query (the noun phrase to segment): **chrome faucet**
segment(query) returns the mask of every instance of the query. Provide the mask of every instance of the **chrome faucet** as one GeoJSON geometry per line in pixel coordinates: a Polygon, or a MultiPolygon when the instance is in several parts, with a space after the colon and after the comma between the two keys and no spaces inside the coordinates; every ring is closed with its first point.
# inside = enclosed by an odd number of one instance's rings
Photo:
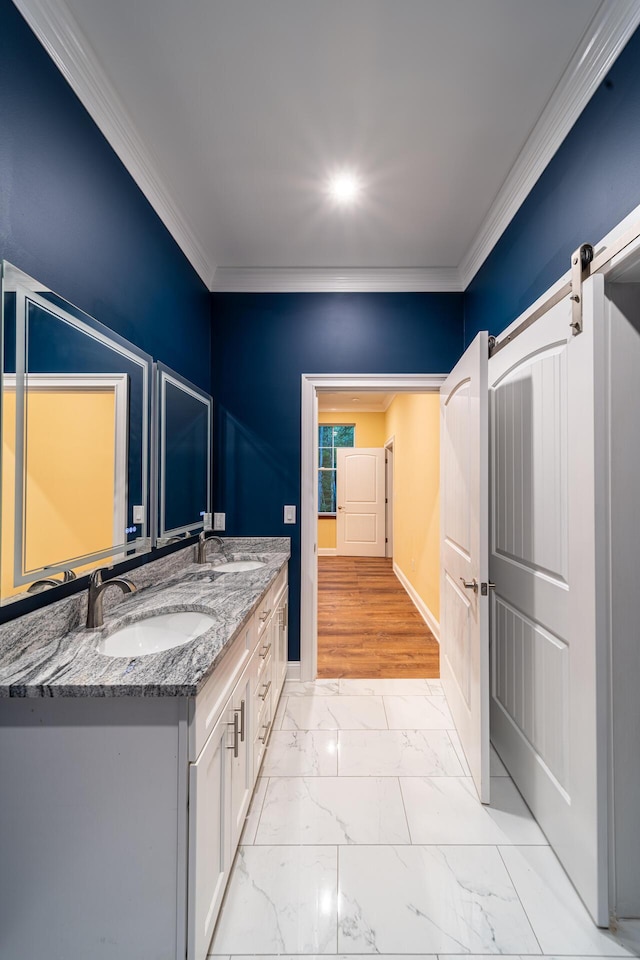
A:
{"type": "Polygon", "coordinates": [[[48,588],[56,586],[73,581],[78,578],[73,570],[65,569],[62,572],[62,578],[58,580],[55,576],[48,577],[34,581],[29,587],[27,593],[39,593],[48,588]]]}
{"type": "Polygon", "coordinates": [[[136,592],[136,586],[130,581],[124,578],[114,578],[106,582],[102,581],[103,568],[98,568],[92,571],[89,584],[87,616],[86,626],[90,629],[100,627],[104,624],[103,609],[103,593],[109,586],[116,586],[125,594],[136,592]]]}
{"type": "Polygon", "coordinates": [[[218,542],[220,546],[220,549],[224,557],[224,542],[222,538],[214,534],[209,530],[202,530],[199,535],[196,547],[196,553],[195,562],[201,564],[207,563],[207,559],[206,555],[207,551],[207,542],[210,540],[214,540],[218,542]]]}
{"type": "Polygon", "coordinates": [[[65,581],[56,579],[52,577],[50,578],[45,578],[37,580],[30,584],[27,590],[28,593],[33,594],[42,592],[49,588],[60,585],[65,581]]]}

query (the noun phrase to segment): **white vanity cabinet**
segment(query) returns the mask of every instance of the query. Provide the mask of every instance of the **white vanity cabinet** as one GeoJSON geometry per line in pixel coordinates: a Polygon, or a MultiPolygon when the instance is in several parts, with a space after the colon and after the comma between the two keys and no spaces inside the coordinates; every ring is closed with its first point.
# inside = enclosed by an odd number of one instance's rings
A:
{"type": "Polygon", "coordinates": [[[247,618],[198,696],[100,696],[0,698],[0,957],[5,960],[39,957],[66,960],[205,960],[276,711],[286,669],[282,607],[286,602],[287,569],[285,565],[255,612],[247,618]]]}
{"type": "Polygon", "coordinates": [[[221,665],[191,704],[191,739],[196,755],[189,766],[189,836],[187,960],[205,960],[226,885],[271,730],[287,668],[287,568],[280,574],[249,623],[245,626],[221,665]]]}

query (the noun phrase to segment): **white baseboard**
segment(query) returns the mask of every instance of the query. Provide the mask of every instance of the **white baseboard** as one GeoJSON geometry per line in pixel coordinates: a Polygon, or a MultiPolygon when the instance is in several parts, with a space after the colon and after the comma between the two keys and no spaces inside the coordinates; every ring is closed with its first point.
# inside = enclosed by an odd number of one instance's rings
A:
{"type": "Polygon", "coordinates": [[[420,614],[438,642],[440,642],[440,633],[439,622],[434,616],[430,609],[417,592],[406,576],[394,561],[393,567],[393,571],[404,588],[420,614]]]}
{"type": "Polygon", "coordinates": [[[291,680],[300,680],[301,674],[301,665],[300,661],[288,661],[286,679],[291,680]]]}
{"type": "Polygon", "coordinates": [[[337,556],[337,548],[318,548],[317,552],[318,556],[337,556]]]}

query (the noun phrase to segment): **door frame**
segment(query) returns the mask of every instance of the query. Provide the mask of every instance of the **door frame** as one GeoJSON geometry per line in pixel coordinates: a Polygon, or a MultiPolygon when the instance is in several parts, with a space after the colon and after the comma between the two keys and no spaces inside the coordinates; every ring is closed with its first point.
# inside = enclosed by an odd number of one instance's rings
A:
{"type": "Polygon", "coordinates": [[[394,450],[395,436],[391,436],[384,445],[385,453],[385,536],[386,540],[385,549],[385,558],[393,558],[394,517],[393,515],[394,479],[394,450]]]}
{"type": "Polygon", "coordinates": [[[318,521],[317,466],[318,392],[347,390],[381,392],[438,392],[448,374],[326,374],[303,374],[301,378],[301,591],[300,636],[301,643],[300,676],[303,681],[315,680],[317,674],[317,529],[318,521]]]}

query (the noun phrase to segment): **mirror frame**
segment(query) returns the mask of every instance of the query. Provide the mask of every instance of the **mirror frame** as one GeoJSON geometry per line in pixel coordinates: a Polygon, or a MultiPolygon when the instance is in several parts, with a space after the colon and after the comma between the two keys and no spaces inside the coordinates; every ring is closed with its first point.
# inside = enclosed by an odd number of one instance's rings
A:
{"type": "Polygon", "coordinates": [[[166,385],[171,384],[204,404],[207,409],[207,499],[205,513],[210,515],[212,507],[213,447],[213,397],[161,361],[155,362],[153,417],[153,460],[156,475],[152,485],[152,519],[154,523],[153,538],[155,546],[159,548],[174,539],[194,535],[205,528],[205,516],[196,522],[170,529],[165,529],[165,516],[166,494],[165,481],[166,473],[164,467],[166,443],[165,427],[166,423],[166,385]]]}
{"type": "MultiPolygon", "coordinates": [[[[115,564],[151,551],[153,547],[149,489],[150,471],[150,428],[153,358],[145,352],[8,261],[2,261],[0,343],[0,397],[4,388],[5,376],[15,383],[16,409],[15,503],[14,508],[15,534],[13,548],[14,579],[16,586],[27,586],[40,578],[66,572],[72,567],[113,556],[115,564]],[[141,504],[144,516],[139,537],[132,541],[124,540],[105,549],[23,573],[24,523],[23,519],[24,495],[25,394],[28,390],[26,363],[27,349],[27,302],[33,303],[59,321],[90,337],[139,366],[142,376],[141,472],[141,504]],[[16,374],[5,374],[4,344],[5,340],[5,293],[16,291],[16,374]],[[38,291],[49,292],[80,316],[75,316],[58,303],[47,300],[38,291]],[[6,290],[9,278],[11,282],[11,291],[6,290]]],[[[13,597],[0,597],[0,606],[35,596],[25,593],[13,597]]],[[[123,396],[123,388],[114,383],[123,376],[117,374],[103,374],[105,382],[113,381],[116,390],[123,396]]],[[[128,477],[125,481],[125,525],[129,516],[128,477]]],[[[128,417],[129,383],[125,387],[127,403],[125,411],[128,417]]],[[[122,463],[122,449],[115,456],[122,463]]],[[[127,429],[126,446],[129,447],[129,433],[127,429]]],[[[0,440],[3,425],[0,420],[0,440]]],[[[77,579],[88,575],[83,572],[77,579]]],[[[124,464],[129,461],[125,453],[124,464]]]]}

